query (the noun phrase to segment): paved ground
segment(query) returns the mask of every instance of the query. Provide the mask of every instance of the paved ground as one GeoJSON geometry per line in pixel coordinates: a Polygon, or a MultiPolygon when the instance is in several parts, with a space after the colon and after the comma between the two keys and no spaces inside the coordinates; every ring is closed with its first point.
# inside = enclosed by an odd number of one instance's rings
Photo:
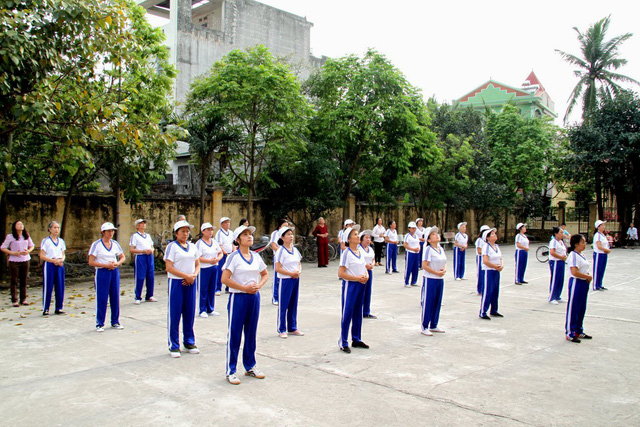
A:
{"type": "Polygon", "coordinates": [[[226,295],[217,298],[216,303],[223,316],[196,320],[196,340],[203,353],[171,360],[166,349],[166,276],[157,276],[159,303],[133,304],[132,279],[123,279],[121,307],[123,331],[107,330],[101,335],[94,331],[94,294],[90,283],[70,283],[67,289],[67,316],[40,317],[40,307],[11,308],[5,290],[0,307],[0,338],[4,348],[0,355],[0,408],[2,425],[149,425],[153,424],[200,425],[335,425],[339,423],[362,425],[640,425],[640,345],[637,339],[640,323],[640,276],[637,269],[640,250],[614,250],[604,279],[609,292],[590,293],[585,328],[595,339],[577,345],[564,341],[563,331],[566,305],[552,306],[546,302],[549,274],[547,265],[530,259],[526,277],[530,285],[513,286],[513,246],[503,248],[507,265],[501,283],[500,310],[506,318],[487,321],[478,319],[479,298],[475,294],[473,260],[467,259],[467,281],[454,282],[448,274],[440,323],[447,333],[432,337],[420,335],[420,288],[404,289],[401,275],[385,276],[380,266],[375,269],[373,307],[378,320],[364,320],[363,339],[372,346],[370,350],[355,349],[350,356],[338,351],[340,295],[336,263],[326,270],[305,265],[299,308],[299,326],[307,336],[280,339],[275,332],[276,308],[270,304],[270,288],[264,288],[258,337],[258,364],[268,377],[264,381],[242,376],[241,386],[231,386],[224,379],[224,351],[226,340],[226,295]]]}

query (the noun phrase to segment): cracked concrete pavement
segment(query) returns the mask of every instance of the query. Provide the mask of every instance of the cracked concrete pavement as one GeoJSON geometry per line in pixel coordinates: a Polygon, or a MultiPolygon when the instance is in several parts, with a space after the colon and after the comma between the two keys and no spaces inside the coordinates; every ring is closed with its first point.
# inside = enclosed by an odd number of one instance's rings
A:
{"type": "MultiPolygon", "coordinates": [[[[3,425],[149,425],[153,424],[200,425],[334,425],[340,423],[359,425],[640,425],[640,344],[635,339],[640,329],[640,276],[636,268],[640,250],[615,249],[610,257],[604,282],[610,291],[589,293],[585,330],[595,338],[576,345],[563,340],[566,305],[547,304],[549,265],[537,262],[531,252],[526,277],[529,285],[514,286],[513,246],[503,246],[506,267],[501,278],[500,310],[506,317],[489,321],[478,320],[479,297],[475,295],[474,260],[467,256],[467,280],[456,282],[448,271],[440,323],[446,332],[429,338],[420,334],[420,288],[404,289],[401,274],[385,275],[382,267],[375,267],[372,309],[378,320],[364,319],[363,339],[372,349],[343,354],[337,347],[340,319],[340,292],[336,261],[323,270],[306,263],[303,268],[299,306],[299,327],[307,336],[282,339],[276,333],[276,308],[270,304],[271,284],[263,287],[257,349],[258,364],[268,377],[261,381],[241,375],[242,385],[228,385],[224,376],[227,295],[215,298],[220,317],[196,318],[195,333],[201,355],[184,354],[180,359],[169,358],[166,341],[166,274],[156,274],[157,303],[133,304],[133,278],[122,279],[121,314],[122,332],[109,329],[100,335],[94,331],[94,294],[91,281],[67,283],[65,303],[68,316],[41,317],[40,287],[30,289],[32,307],[11,308],[6,290],[0,303],[0,334],[4,349],[0,354],[0,407],[3,425]]],[[[404,260],[400,256],[399,267],[403,272],[404,260]]]]}

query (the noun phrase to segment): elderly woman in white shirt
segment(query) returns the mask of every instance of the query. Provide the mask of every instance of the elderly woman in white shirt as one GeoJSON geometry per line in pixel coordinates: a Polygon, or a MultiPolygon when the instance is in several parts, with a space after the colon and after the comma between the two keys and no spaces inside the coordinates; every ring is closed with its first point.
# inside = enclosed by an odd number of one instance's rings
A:
{"type": "Polygon", "coordinates": [[[443,294],[444,282],[444,276],[446,273],[447,258],[444,250],[439,244],[440,240],[439,231],[437,227],[426,228],[425,235],[427,239],[427,245],[424,249],[422,260],[423,285],[422,286],[422,329],[421,333],[427,336],[431,336],[435,333],[444,333],[445,331],[438,327],[439,317],[443,294]]]}
{"type": "Polygon", "coordinates": [[[567,249],[563,240],[564,234],[562,229],[558,227],[553,227],[552,232],[553,235],[549,244],[550,251],[549,266],[551,273],[548,302],[551,304],[557,304],[561,301],[561,296],[563,288],[565,272],[565,262],[567,258],[567,249]]]}
{"type": "Polygon", "coordinates": [[[570,277],[568,286],[569,290],[565,328],[566,340],[576,343],[580,343],[582,339],[592,339],[592,337],[584,333],[583,325],[589,289],[589,284],[592,280],[589,263],[582,253],[586,247],[586,241],[582,235],[576,234],[571,237],[568,252],[567,263],[569,266],[569,273],[570,277]]]}
{"type": "Polygon", "coordinates": [[[608,255],[611,251],[609,242],[604,234],[606,221],[598,220],[595,223],[596,231],[593,238],[593,279],[592,284],[593,290],[600,291],[604,291],[608,289],[602,284],[608,259],[608,255]]]}
{"type": "Polygon", "coordinates": [[[496,228],[492,228],[483,232],[483,239],[485,243],[482,251],[483,261],[482,267],[484,275],[484,280],[485,284],[481,302],[481,307],[479,317],[485,320],[491,320],[492,317],[505,317],[498,312],[498,305],[500,281],[500,273],[504,267],[502,255],[500,248],[496,243],[498,239],[496,228]],[[488,311],[491,316],[488,316],[488,311]]]}
{"type": "Polygon", "coordinates": [[[517,233],[515,239],[515,244],[516,248],[515,255],[515,284],[517,285],[528,284],[524,279],[524,277],[526,270],[528,258],[529,244],[529,240],[526,235],[527,228],[527,224],[523,223],[518,223],[516,227],[517,233]]]}
{"type": "Polygon", "coordinates": [[[382,218],[378,217],[376,220],[376,224],[372,231],[372,235],[374,247],[375,255],[375,265],[380,266],[382,265],[381,261],[383,249],[385,245],[385,241],[384,234],[386,230],[384,226],[382,218]]]}

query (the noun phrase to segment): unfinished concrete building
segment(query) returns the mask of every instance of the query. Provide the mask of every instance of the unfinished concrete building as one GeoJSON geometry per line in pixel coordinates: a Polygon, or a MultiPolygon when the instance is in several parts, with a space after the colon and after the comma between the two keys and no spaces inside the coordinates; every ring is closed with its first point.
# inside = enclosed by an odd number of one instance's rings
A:
{"type": "Polygon", "coordinates": [[[274,55],[286,58],[300,78],[305,79],[313,69],[321,66],[325,58],[316,58],[311,55],[310,44],[310,30],[313,24],[303,17],[274,8],[253,0],[137,0],[138,4],[145,8],[148,14],[164,19],[166,24],[161,27],[167,36],[167,44],[171,53],[171,60],[179,72],[174,89],[174,98],[179,102],[184,101],[193,79],[209,70],[213,63],[219,60],[231,50],[242,49],[263,43],[274,55]]]}

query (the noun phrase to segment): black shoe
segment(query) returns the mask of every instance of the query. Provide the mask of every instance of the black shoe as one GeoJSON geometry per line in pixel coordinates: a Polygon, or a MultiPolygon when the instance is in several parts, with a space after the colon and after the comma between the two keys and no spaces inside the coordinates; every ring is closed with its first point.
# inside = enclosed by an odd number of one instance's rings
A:
{"type": "Polygon", "coordinates": [[[609,289],[603,286],[599,289],[605,291],[609,289]]]}
{"type": "Polygon", "coordinates": [[[369,345],[368,345],[361,341],[353,341],[352,343],[352,347],[355,348],[361,348],[368,349],[370,348],[369,345]]]}
{"type": "Polygon", "coordinates": [[[351,349],[347,346],[345,347],[341,347],[340,350],[344,352],[349,354],[350,352],[351,354],[351,349]]]}
{"type": "Polygon", "coordinates": [[[61,310],[56,310],[55,313],[57,315],[64,315],[67,313],[61,310]]]}
{"type": "Polygon", "coordinates": [[[586,339],[588,340],[592,339],[592,336],[582,333],[578,335],[578,338],[582,339],[586,339]]]}
{"type": "Polygon", "coordinates": [[[480,316],[481,319],[487,320],[491,320],[491,318],[487,315],[483,315],[485,316],[480,316]]]}
{"type": "Polygon", "coordinates": [[[500,318],[505,317],[499,313],[491,313],[489,314],[493,317],[498,317],[500,318]]]}
{"type": "Polygon", "coordinates": [[[522,285],[522,283],[518,282],[516,282],[515,285],[522,285]]]}
{"type": "Polygon", "coordinates": [[[49,316],[49,311],[47,310],[45,311],[44,311],[42,315],[45,316],[49,316]]]}
{"type": "Polygon", "coordinates": [[[579,343],[582,341],[579,338],[575,337],[566,337],[567,340],[574,343],[579,343]]]}
{"type": "Polygon", "coordinates": [[[394,270],[393,273],[399,273],[399,271],[398,270],[394,270]]]}
{"type": "Polygon", "coordinates": [[[373,319],[377,319],[377,316],[371,314],[363,316],[365,318],[373,319]]]}
{"type": "Polygon", "coordinates": [[[528,282],[523,280],[523,281],[519,283],[521,284],[528,284],[528,282]]]}

